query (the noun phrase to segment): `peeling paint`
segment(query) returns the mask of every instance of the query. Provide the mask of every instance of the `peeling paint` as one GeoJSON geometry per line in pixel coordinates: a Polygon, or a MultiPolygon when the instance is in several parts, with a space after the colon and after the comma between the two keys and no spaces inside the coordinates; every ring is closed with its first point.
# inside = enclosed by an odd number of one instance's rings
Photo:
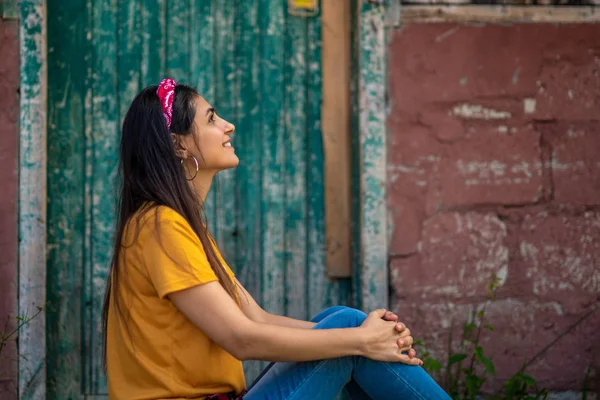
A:
{"type": "Polygon", "coordinates": [[[449,115],[451,115],[467,119],[499,120],[511,118],[511,113],[507,111],[497,110],[490,108],[484,107],[483,105],[466,103],[462,103],[453,107],[449,115]]]}
{"type": "MultiPolygon", "coordinates": [[[[46,128],[46,88],[45,9],[43,0],[22,0],[20,4],[20,40],[21,52],[20,123],[19,207],[19,315],[32,315],[41,307],[46,305],[46,128]]],[[[18,340],[19,352],[28,356],[19,359],[19,372],[18,390],[20,399],[39,399],[45,397],[46,378],[45,357],[46,319],[44,312],[22,328],[18,340]]]]}
{"type": "Polygon", "coordinates": [[[384,23],[385,17],[385,7],[363,4],[361,10],[359,23],[360,27],[359,40],[360,53],[359,60],[359,120],[360,164],[361,176],[360,180],[361,214],[360,222],[361,230],[361,264],[360,268],[361,294],[361,308],[366,310],[388,306],[387,256],[388,252],[387,232],[386,181],[387,177],[386,170],[387,157],[386,146],[387,141],[386,130],[385,95],[387,81],[386,64],[386,43],[384,23]]]}
{"type": "Polygon", "coordinates": [[[528,98],[527,98],[523,100],[524,104],[524,113],[527,114],[534,114],[536,111],[536,99],[528,98]]]}

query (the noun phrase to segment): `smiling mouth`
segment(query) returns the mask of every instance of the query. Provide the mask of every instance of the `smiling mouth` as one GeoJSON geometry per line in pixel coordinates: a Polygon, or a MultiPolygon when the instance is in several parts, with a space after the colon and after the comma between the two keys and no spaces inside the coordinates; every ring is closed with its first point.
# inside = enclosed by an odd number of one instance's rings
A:
{"type": "Polygon", "coordinates": [[[230,148],[232,148],[233,147],[231,143],[232,142],[227,142],[223,144],[223,147],[230,148]]]}

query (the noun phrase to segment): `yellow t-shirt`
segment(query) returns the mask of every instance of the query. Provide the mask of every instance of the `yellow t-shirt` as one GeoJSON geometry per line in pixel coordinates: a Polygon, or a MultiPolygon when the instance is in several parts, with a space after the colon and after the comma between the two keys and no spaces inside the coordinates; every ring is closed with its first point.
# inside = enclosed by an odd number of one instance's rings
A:
{"type": "MultiPolygon", "coordinates": [[[[211,268],[200,240],[186,220],[172,209],[163,206],[150,210],[138,221],[136,214],[132,217],[124,232],[120,256],[119,291],[123,314],[121,319],[114,303],[115,290],[111,295],[107,331],[107,363],[109,396],[111,400],[164,399],[201,399],[210,394],[233,392],[240,393],[246,386],[241,362],[235,358],[214,342],[184,316],[167,297],[170,293],[218,280],[211,268]],[[125,318],[127,326],[122,323],[125,318]]],[[[232,280],[234,274],[216,251],[232,280]]]]}

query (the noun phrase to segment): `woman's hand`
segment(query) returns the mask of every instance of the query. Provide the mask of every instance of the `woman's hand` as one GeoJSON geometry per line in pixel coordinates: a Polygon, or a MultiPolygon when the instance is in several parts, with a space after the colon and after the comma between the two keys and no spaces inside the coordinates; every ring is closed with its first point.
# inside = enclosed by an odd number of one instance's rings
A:
{"type": "Polygon", "coordinates": [[[410,350],[413,340],[408,329],[403,324],[399,324],[394,321],[389,321],[383,320],[387,310],[379,309],[370,313],[360,327],[363,331],[364,343],[363,349],[364,356],[374,360],[392,362],[401,362],[410,365],[422,365],[422,361],[417,358],[412,358],[408,355],[402,353],[410,350]]]}
{"type": "MultiPolygon", "coordinates": [[[[390,311],[386,311],[383,317],[384,320],[389,321],[397,322],[396,328],[401,334],[401,338],[408,336],[410,336],[410,330],[403,324],[398,321],[398,316],[394,313],[390,311]]],[[[411,347],[408,351],[409,358],[416,358],[416,350],[411,347]]],[[[403,343],[399,343],[399,347],[403,347],[403,343]]]]}

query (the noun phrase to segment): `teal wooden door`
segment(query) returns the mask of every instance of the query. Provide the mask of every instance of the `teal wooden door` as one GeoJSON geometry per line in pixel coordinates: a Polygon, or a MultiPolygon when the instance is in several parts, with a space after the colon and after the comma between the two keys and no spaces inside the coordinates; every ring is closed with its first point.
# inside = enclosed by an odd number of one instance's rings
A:
{"type": "MultiPolygon", "coordinates": [[[[48,26],[48,299],[55,309],[47,315],[47,391],[49,399],[90,398],[106,396],[106,380],[101,367],[100,312],[115,220],[115,188],[119,127],[130,102],[142,87],[158,83],[165,75],[194,86],[211,102],[222,116],[236,124],[235,145],[241,160],[238,169],[221,173],[206,202],[211,227],[228,262],[251,293],[268,311],[306,319],[328,305],[350,302],[350,284],[347,280],[328,281],[325,270],[322,138],[320,128],[321,80],[320,18],[304,18],[287,15],[287,1],[198,0],[47,0],[48,26]]],[[[254,378],[261,365],[249,362],[246,368],[248,379],[254,378]]]]}

